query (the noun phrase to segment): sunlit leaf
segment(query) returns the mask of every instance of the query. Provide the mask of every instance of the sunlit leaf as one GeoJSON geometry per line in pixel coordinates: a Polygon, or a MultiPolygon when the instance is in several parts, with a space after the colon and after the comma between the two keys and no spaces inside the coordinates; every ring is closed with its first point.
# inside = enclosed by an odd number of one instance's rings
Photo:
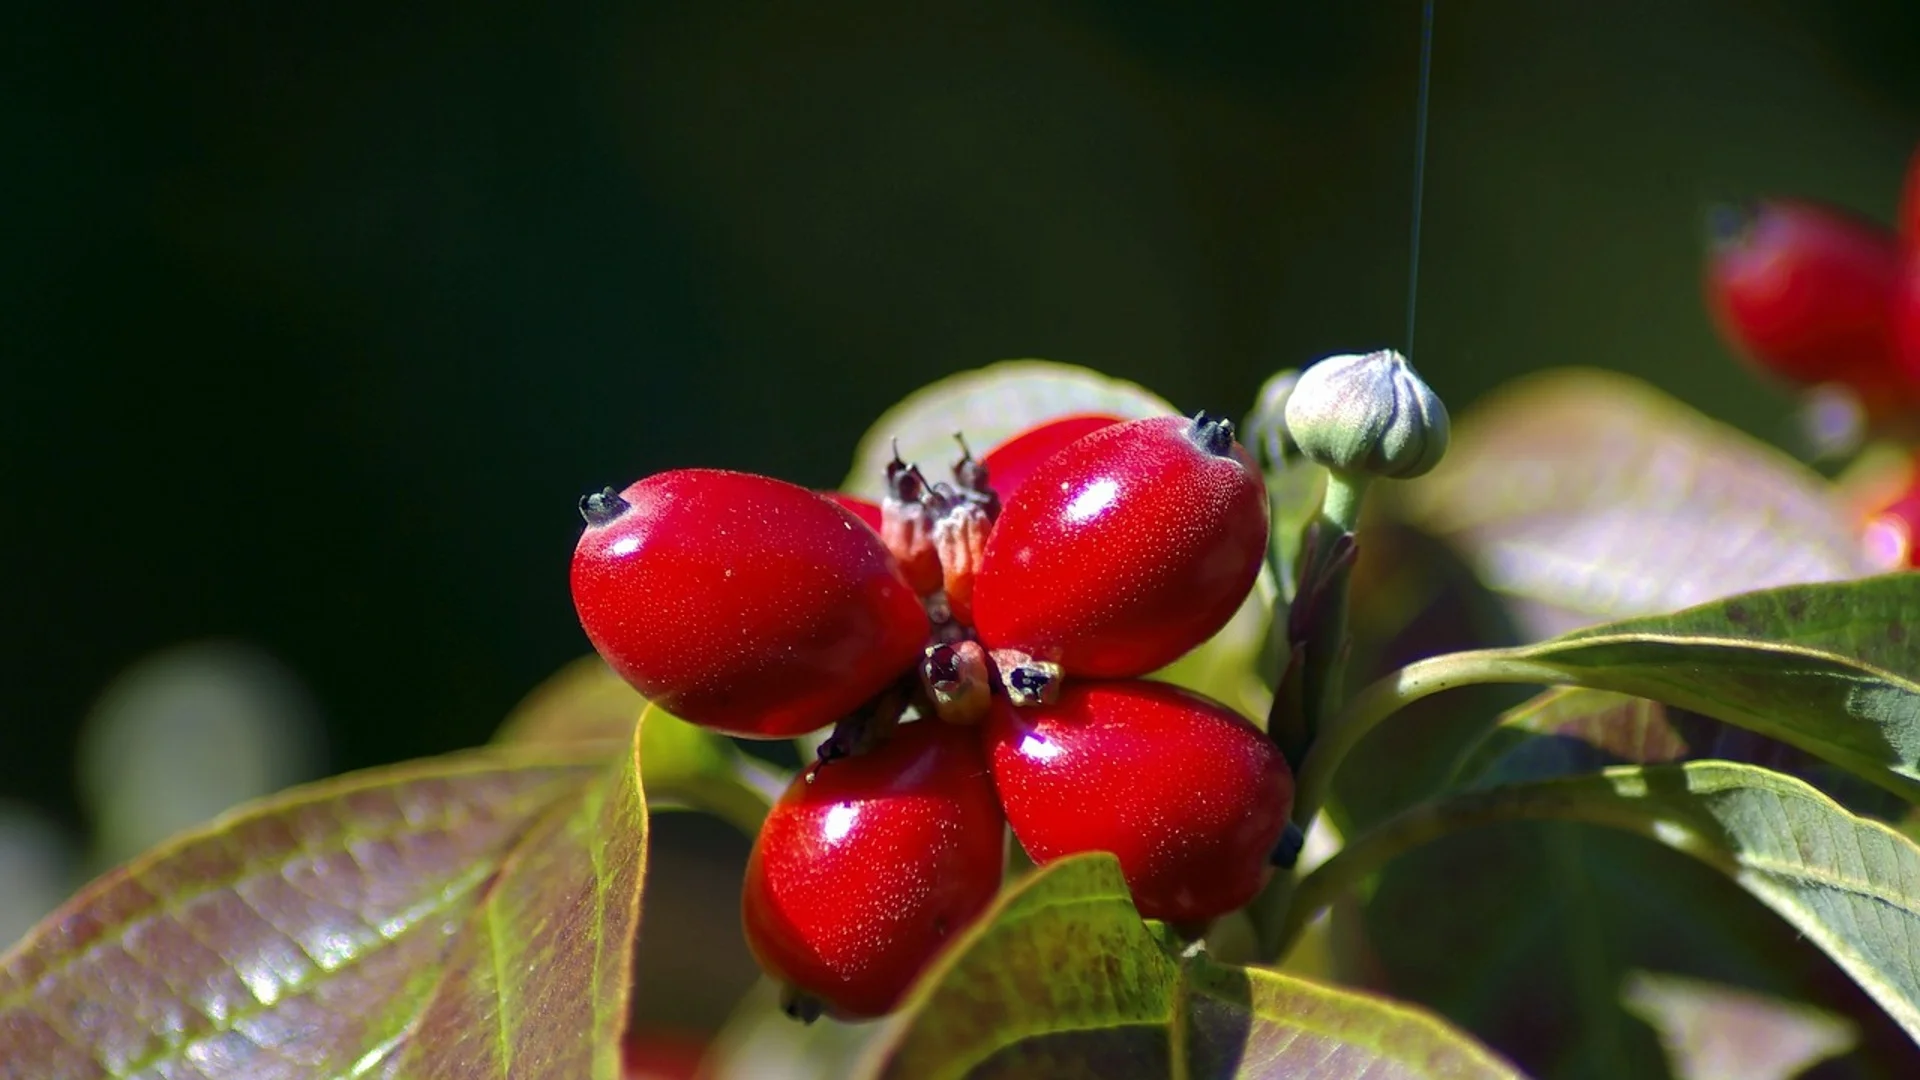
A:
{"type": "Polygon", "coordinates": [[[873,1076],[921,1079],[1039,1075],[1079,1076],[1101,1062],[1111,1078],[1164,1075],[1174,1047],[1171,1031],[1177,1008],[1178,964],[1138,916],[1114,857],[1103,854],[1064,860],[1039,869],[1012,888],[955,943],[905,1003],[895,1038],[884,1042],[873,1076]]]}
{"type": "Polygon", "coordinates": [[[955,943],[923,979],[874,1051],[868,1075],[911,1078],[1095,1077],[1107,1080],[1168,1077],[1511,1078],[1516,1073],[1424,1011],[1270,972],[1214,963],[1200,953],[1180,953],[1163,930],[1139,920],[1113,857],[1098,853],[1056,862],[1029,875],[955,943]]]}
{"type": "Polygon", "coordinates": [[[1797,1002],[1779,1000],[1707,981],[1638,972],[1628,981],[1624,995],[1628,1008],[1658,1031],[1677,1080],[1790,1080],[1814,1064],[1851,1050],[1858,1040],[1855,1026],[1844,1018],[1797,1002]]]}
{"type": "Polygon", "coordinates": [[[1856,518],[1826,482],[1796,461],[1628,376],[1592,370],[1558,370],[1516,382],[1460,419],[1446,460],[1429,478],[1390,489],[1399,514],[1459,547],[1489,586],[1512,601],[1516,614],[1534,638],[1609,619],[1674,610],[1726,595],[1780,585],[1857,577],[1873,569],[1862,552],[1856,518]]]}
{"type": "Polygon", "coordinates": [[[1690,637],[1724,638],[1788,644],[1844,656],[1920,683],[1920,573],[1896,573],[1843,582],[1780,587],[1720,599],[1670,614],[1637,618],[1584,629],[1565,636],[1565,641],[1638,633],[1690,637]]]}
{"type": "Polygon", "coordinates": [[[1183,1012],[1187,1075],[1196,1078],[1258,1078],[1274,1080],[1305,1075],[1356,1080],[1417,1080],[1421,1078],[1519,1078],[1512,1067],[1425,1010],[1348,990],[1326,986],[1273,971],[1210,963],[1204,955],[1188,959],[1183,970],[1186,993],[1183,1012]]]}
{"type": "MultiPolygon", "coordinates": [[[[1909,1035],[1920,1039],[1920,847],[1886,826],[1852,814],[1805,783],[1762,768],[1723,762],[1701,762],[1678,766],[1622,767],[1594,775],[1517,785],[1463,794],[1412,810],[1358,838],[1300,884],[1294,918],[1300,920],[1335,895],[1359,884],[1392,857],[1461,831],[1517,821],[1556,820],[1607,826],[1647,837],[1720,871],[1826,954],[1909,1035]]],[[[1451,869],[1456,880],[1469,872],[1456,862],[1451,869]]]]}
{"type": "MultiPolygon", "coordinates": [[[[1497,682],[1577,686],[1656,700],[1734,724],[1798,748],[1846,770],[1909,801],[1920,801],[1920,684],[1847,658],[1792,645],[1647,632],[1602,634],[1549,641],[1538,645],[1434,658],[1363,691],[1354,707],[1375,717],[1377,701],[1413,699],[1457,686],[1497,682]]],[[[1352,741],[1369,728],[1357,722],[1332,737],[1352,741]]]]}
{"type": "Polygon", "coordinates": [[[632,955],[641,912],[641,887],[647,847],[647,811],[636,757],[611,764],[573,796],[550,808],[523,835],[465,917],[424,1010],[412,1029],[396,1075],[425,1080],[503,1080],[510,1077],[621,1080],[620,1038],[626,1024],[633,982],[632,955]]]}
{"type": "Polygon", "coordinates": [[[1713,759],[1755,764],[1808,781],[1854,811],[1887,818],[1903,816],[1911,807],[1903,800],[1800,749],[1740,727],[1651,700],[1577,687],[1552,689],[1503,714],[1498,724],[1464,755],[1456,767],[1454,784],[1463,787],[1484,787],[1568,775],[1623,764],[1654,764],[1713,759]]]}
{"type": "Polygon", "coordinates": [[[537,821],[570,813],[606,768],[604,761],[546,751],[468,753],[340,777],[252,804],[100,878],[49,918],[0,961],[0,1058],[13,1074],[47,1080],[132,1076],[289,1078],[390,1075],[419,1032],[443,968],[500,865],[513,859],[537,821]]]}
{"type": "Polygon", "coordinates": [[[953,434],[963,432],[974,451],[983,454],[1006,439],[1044,421],[1073,414],[1100,413],[1129,419],[1179,413],[1175,406],[1138,385],[1074,365],[1031,359],[1005,361],[945,378],[917,391],[884,413],[863,437],[855,452],[852,469],[840,489],[876,501],[884,496],[884,470],[893,455],[893,440],[897,439],[903,459],[920,464],[930,478],[944,478],[948,464],[959,456],[953,434]]]}

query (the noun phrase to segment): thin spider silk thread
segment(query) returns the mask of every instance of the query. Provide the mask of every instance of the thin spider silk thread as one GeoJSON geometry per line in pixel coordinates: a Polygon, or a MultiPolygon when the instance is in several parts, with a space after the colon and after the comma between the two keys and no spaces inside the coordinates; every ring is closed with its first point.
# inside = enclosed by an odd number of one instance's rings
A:
{"type": "Polygon", "coordinates": [[[1410,263],[1408,287],[1406,329],[1406,356],[1412,357],[1416,322],[1423,206],[1424,179],[1427,151],[1428,120],[1431,92],[1432,48],[1435,0],[1424,0],[1422,11],[1421,40],[1415,127],[1415,152],[1410,233],[1410,263]]]}

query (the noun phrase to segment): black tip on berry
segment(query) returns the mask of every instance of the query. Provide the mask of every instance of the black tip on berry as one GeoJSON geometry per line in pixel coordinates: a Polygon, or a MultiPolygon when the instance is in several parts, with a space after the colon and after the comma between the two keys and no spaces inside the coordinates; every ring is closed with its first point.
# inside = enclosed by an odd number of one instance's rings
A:
{"type": "Polygon", "coordinates": [[[579,512],[587,524],[592,527],[606,526],[616,520],[630,508],[631,504],[612,488],[608,487],[596,493],[583,496],[578,503],[579,512]]]}
{"type": "Polygon", "coordinates": [[[1707,209],[1706,226],[1710,243],[1716,248],[1723,249],[1737,247],[1746,242],[1754,225],[1760,217],[1760,207],[1751,202],[1715,203],[1707,209]]]}
{"type": "Polygon", "coordinates": [[[783,987],[781,999],[781,1008],[785,1015],[805,1025],[810,1025],[819,1019],[824,1013],[824,1007],[819,1000],[791,986],[783,987]]]}
{"type": "Polygon", "coordinates": [[[1304,847],[1305,834],[1298,824],[1289,822],[1270,856],[1270,863],[1275,867],[1282,870],[1290,870],[1294,868],[1304,847]]]}
{"type": "Polygon", "coordinates": [[[1235,430],[1231,420],[1202,410],[1194,415],[1189,433],[1193,442],[1208,453],[1217,457],[1226,457],[1231,453],[1235,438],[1235,430]]]}

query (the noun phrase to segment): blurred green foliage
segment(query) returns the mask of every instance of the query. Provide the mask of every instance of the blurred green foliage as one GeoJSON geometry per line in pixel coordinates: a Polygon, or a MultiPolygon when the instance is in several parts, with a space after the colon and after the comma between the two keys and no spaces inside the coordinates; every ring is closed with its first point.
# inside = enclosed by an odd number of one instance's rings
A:
{"type": "MultiPolygon", "coordinates": [[[[584,649],[564,586],[579,491],[697,462],[835,483],[869,420],[933,377],[1010,356],[1052,356],[1139,381],[1181,405],[1242,413],[1266,374],[1329,352],[1401,344],[1418,25],[1414,0],[1374,4],[993,3],[920,5],[699,3],[549,8],[507,5],[10,5],[0,19],[0,445],[9,484],[1,506],[0,791],[72,815],[75,726],[114,674],[153,649],[211,633],[256,643],[305,679],[326,717],[336,770],[479,742],[529,686],[584,649]]],[[[1708,198],[1771,190],[1826,198],[1885,219],[1920,122],[1920,9],[1899,0],[1618,0],[1607,5],[1490,0],[1439,5],[1417,363],[1456,410],[1509,376],[1555,364],[1595,364],[1643,374],[1709,412],[1776,438],[1785,434],[1785,398],[1743,376],[1712,336],[1697,299],[1698,215],[1708,198]]]]}

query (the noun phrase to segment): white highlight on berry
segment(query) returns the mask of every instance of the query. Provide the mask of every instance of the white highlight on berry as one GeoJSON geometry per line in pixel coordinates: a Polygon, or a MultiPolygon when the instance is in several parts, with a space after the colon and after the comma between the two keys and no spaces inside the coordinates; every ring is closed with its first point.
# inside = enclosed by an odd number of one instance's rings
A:
{"type": "Polygon", "coordinates": [[[1058,745],[1036,735],[1030,734],[1023,736],[1018,751],[1022,757],[1043,761],[1051,760],[1059,756],[1061,749],[1058,745]]]}
{"type": "Polygon", "coordinates": [[[850,803],[841,803],[830,808],[827,813],[824,825],[824,833],[828,842],[836,843],[842,840],[849,834],[859,815],[858,806],[850,803]]]}
{"type": "Polygon", "coordinates": [[[1111,478],[1103,478],[1090,485],[1071,500],[1066,511],[1069,519],[1075,522],[1083,522],[1098,515],[1113,504],[1118,494],[1119,488],[1118,482],[1111,478]]]}

